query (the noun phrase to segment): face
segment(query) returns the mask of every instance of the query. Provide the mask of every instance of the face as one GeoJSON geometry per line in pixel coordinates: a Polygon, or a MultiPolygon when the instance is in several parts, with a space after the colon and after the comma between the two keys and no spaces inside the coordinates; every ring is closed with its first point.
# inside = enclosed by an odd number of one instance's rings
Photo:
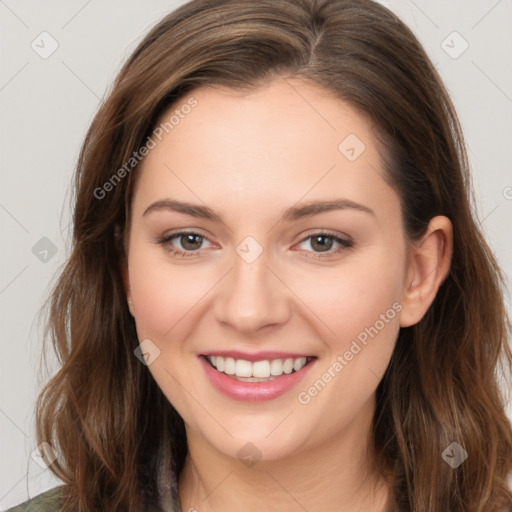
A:
{"type": "Polygon", "coordinates": [[[349,430],[363,431],[374,411],[375,390],[389,362],[400,326],[401,302],[407,278],[407,244],[403,228],[399,195],[382,179],[383,171],[369,123],[350,107],[321,89],[296,80],[276,80],[256,92],[243,94],[220,88],[202,88],[183,98],[161,120],[165,122],[177,109],[180,113],[168,133],[163,132],[139,168],[132,204],[128,247],[127,290],[139,337],[149,356],[149,371],[184,420],[189,434],[196,434],[216,450],[233,458],[248,441],[257,447],[263,459],[274,460],[315,447],[349,430]]]}

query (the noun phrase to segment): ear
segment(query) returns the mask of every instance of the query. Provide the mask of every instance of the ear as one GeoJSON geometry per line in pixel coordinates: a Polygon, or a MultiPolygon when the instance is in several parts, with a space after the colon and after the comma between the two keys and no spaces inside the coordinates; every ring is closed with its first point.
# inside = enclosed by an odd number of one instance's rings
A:
{"type": "Polygon", "coordinates": [[[122,276],[129,309],[132,316],[134,316],[134,310],[131,293],[131,288],[130,288],[128,272],[127,263],[125,258],[121,258],[120,263],[122,276]]]}
{"type": "Polygon", "coordinates": [[[407,327],[418,323],[423,317],[434,300],[439,288],[449,273],[453,249],[453,233],[451,221],[447,217],[438,216],[431,219],[425,234],[419,241],[412,243],[409,256],[407,274],[406,285],[402,299],[402,310],[400,316],[400,327],[407,327]]]}

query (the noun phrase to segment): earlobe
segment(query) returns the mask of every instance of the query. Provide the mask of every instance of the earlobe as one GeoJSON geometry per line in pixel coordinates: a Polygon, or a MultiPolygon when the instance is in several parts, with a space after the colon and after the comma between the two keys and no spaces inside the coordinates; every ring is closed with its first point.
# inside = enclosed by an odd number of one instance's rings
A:
{"type": "Polygon", "coordinates": [[[447,217],[439,216],[432,218],[425,234],[420,241],[413,243],[410,249],[407,277],[402,302],[403,307],[400,318],[400,327],[407,327],[418,323],[423,317],[434,300],[439,288],[449,273],[453,248],[453,231],[451,222],[447,217]]]}
{"type": "Polygon", "coordinates": [[[134,308],[132,299],[130,286],[129,281],[127,265],[124,259],[121,263],[121,271],[128,305],[131,315],[134,316],[134,308]]]}
{"type": "Polygon", "coordinates": [[[129,309],[132,316],[133,317],[135,316],[133,303],[131,297],[128,297],[128,301],[127,299],[129,309]]]}

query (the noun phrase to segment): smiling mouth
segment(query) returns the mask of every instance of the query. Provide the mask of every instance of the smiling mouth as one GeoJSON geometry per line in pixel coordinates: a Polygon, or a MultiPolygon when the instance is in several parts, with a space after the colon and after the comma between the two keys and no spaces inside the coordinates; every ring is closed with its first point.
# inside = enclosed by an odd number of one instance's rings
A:
{"type": "Polygon", "coordinates": [[[292,358],[287,358],[255,361],[253,362],[242,359],[237,359],[230,357],[226,357],[211,355],[203,355],[210,366],[220,373],[222,373],[238,381],[245,382],[268,382],[279,378],[283,376],[298,372],[316,358],[315,356],[292,358]]]}

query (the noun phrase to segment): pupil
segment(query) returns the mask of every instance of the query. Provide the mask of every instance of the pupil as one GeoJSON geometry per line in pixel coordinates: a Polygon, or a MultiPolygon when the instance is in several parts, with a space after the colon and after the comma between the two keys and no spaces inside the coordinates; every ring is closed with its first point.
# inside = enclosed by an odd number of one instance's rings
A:
{"type": "Polygon", "coordinates": [[[181,239],[182,245],[185,249],[191,250],[195,250],[199,248],[201,244],[201,239],[200,235],[190,234],[185,234],[187,235],[182,235],[181,239]],[[189,244],[191,245],[193,246],[189,246],[189,244]]]}
{"type": "Polygon", "coordinates": [[[333,241],[330,237],[322,235],[321,235],[314,237],[312,241],[312,248],[317,249],[322,252],[328,251],[332,246],[333,241]]]}

